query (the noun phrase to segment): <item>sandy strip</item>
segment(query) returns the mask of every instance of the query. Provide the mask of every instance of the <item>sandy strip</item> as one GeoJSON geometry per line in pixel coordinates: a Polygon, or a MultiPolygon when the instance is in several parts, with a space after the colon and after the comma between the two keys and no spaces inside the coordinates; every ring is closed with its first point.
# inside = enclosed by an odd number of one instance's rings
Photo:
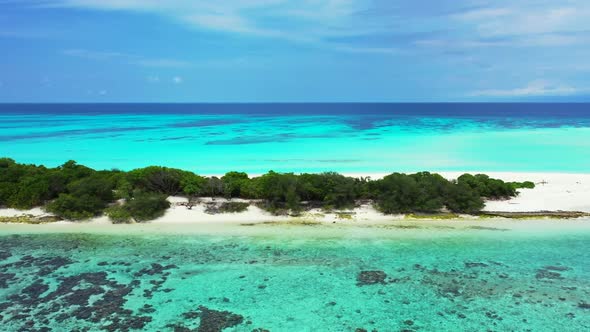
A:
{"type": "Polygon", "coordinates": [[[492,237],[523,236],[529,238],[533,236],[550,237],[560,234],[578,236],[584,234],[590,235],[590,219],[581,219],[564,221],[552,220],[532,220],[520,221],[496,219],[492,220],[439,220],[435,221],[423,220],[398,220],[383,224],[358,224],[350,223],[328,224],[319,223],[305,224],[285,222],[250,224],[243,224],[226,222],[206,223],[156,223],[115,225],[90,222],[75,223],[69,222],[36,225],[20,224],[0,224],[0,235],[19,234],[81,234],[96,234],[130,236],[154,236],[165,235],[186,236],[259,237],[278,237],[300,241],[317,238],[378,239],[430,239],[450,237],[492,237]]]}

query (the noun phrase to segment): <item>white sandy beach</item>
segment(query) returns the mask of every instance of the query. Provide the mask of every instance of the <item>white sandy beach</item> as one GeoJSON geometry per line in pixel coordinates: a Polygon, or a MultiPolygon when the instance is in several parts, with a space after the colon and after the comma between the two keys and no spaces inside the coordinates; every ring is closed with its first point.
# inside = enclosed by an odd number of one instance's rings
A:
{"type": "MultiPolygon", "coordinates": [[[[571,211],[590,212],[590,174],[541,173],[518,173],[478,172],[506,181],[533,181],[537,186],[533,189],[519,189],[520,194],[516,197],[507,201],[488,201],[484,210],[489,211],[518,212],[551,211],[571,211]]],[[[442,175],[450,179],[457,177],[464,173],[456,172],[443,172],[442,175]]]]}
{"type": "MultiPolygon", "coordinates": [[[[536,173],[511,173],[479,172],[507,181],[532,181],[537,184],[535,189],[521,189],[519,196],[507,201],[487,201],[485,211],[514,212],[560,211],[571,211],[590,212],[590,174],[536,173]]],[[[319,209],[315,209],[304,213],[300,217],[275,216],[253,205],[249,206],[247,212],[239,213],[209,214],[205,212],[205,204],[199,204],[190,209],[180,205],[187,198],[179,197],[170,197],[171,207],[164,216],[151,222],[152,224],[229,223],[243,224],[248,223],[283,222],[291,221],[300,222],[309,221],[327,223],[379,224],[402,220],[404,216],[387,216],[378,212],[370,205],[363,205],[353,210],[328,213],[319,209]]],[[[36,208],[31,210],[23,211],[12,209],[0,209],[0,217],[11,217],[23,215],[43,216],[47,215],[42,209],[36,208]]],[[[456,178],[465,172],[441,172],[440,174],[450,179],[456,178]]],[[[374,179],[387,175],[374,173],[375,174],[345,174],[351,176],[369,176],[374,179]]],[[[100,217],[92,220],[93,223],[102,224],[109,223],[108,218],[100,217]]],[[[211,202],[212,198],[202,198],[201,202],[211,202]]],[[[215,198],[218,203],[226,200],[222,198],[215,198]]]]}

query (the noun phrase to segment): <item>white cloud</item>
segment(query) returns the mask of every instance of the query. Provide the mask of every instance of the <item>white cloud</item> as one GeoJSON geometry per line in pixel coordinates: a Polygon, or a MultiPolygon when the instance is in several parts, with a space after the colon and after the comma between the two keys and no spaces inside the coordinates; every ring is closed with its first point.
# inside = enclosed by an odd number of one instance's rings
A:
{"type": "Polygon", "coordinates": [[[264,18],[288,18],[292,19],[296,16],[311,21],[310,24],[326,23],[335,21],[354,12],[365,1],[345,0],[308,0],[304,1],[282,0],[171,0],[164,1],[158,0],[50,0],[43,3],[44,6],[51,6],[85,8],[104,10],[122,10],[148,12],[160,14],[203,27],[215,30],[242,32],[267,33],[273,30],[280,30],[279,26],[272,29],[271,24],[263,24],[264,18]],[[256,11],[256,15],[251,14],[256,11]]]}
{"type": "MultiPolygon", "coordinates": [[[[388,35],[404,32],[411,34],[416,32],[441,31],[445,32],[409,42],[404,53],[457,48],[464,49],[494,47],[548,47],[586,44],[590,42],[587,31],[590,31],[590,2],[586,0],[494,0],[469,0],[443,1],[440,7],[446,11],[437,12],[438,5],[427,13],[416,15],[417,5],[408,5],[401,1],[344,0],[128,0],[36,0],[43,6],[89,9],[111,11],[130,11],[159,15],[191,27],[231,34],[280,39],[348,53],[378,53],[386,55],[399,54],[398,50],[404,46],[396,45],[395,38],[387,39],[388,35]],[[366,45],[363,41],[338,41],[340,37],[356,37],[360,36],[368,36],[366,45]],[[472,10],[460,11],[465,7],[476,8],[472,10]],[[370,45],[371,36],[378,41],[370,45]]],[[[181,67],[180,63],[163,59],[138,59],[138,65],[148,66],[158,64],[163,67],[181,67]]]]}
{"type": "Polygon", "coordinates": [[[510,89],[495,89],[481,90],[473,92],[470,96],[505,97],[516,97],[539,96],[563,96],[574,95],[589,92],[590,89],[582,89],[562,84],[553,84],[546,80],[538,80],[530,82],[526,87],[510,89]]]}
{"type": "Polygon", "coordinates": [[[464,21],[480,20],[491,19],[496,19],[507,16],[513,13],[512,9],[504,8],[480,8],[473,10],[451,15],[451,18],[464,21]]]}
{"type": "Polygon", "coordinates": [[[172,78],[172,82],[175,84],[180,84],[184,82],[183,78],[179,76],[176,76],[172,78]]]}
{"type": "Polygon", "coordinates": [[[483,8],[452,15],[451,18],[457,23],[464,24],[466,28],[470,29],[478,35],[484,37],[509,36],[555,34],[573,32],[581,32],[590,29],[590,23],[588,19],[590,15],[590,3],[586,1],[571,1],[540,3],[536,1],[513,1],[504,6],[483,8]]]}
{"type": "Polygon", "coordinates": [[[47,0],[40,5],[46,7],[84,8],[109,11],[132,11],[156,14],[173,19],[180,23],[199,28],[228,33],[236,33],[255,36],[268,37],[300,42],[322,43],[323,37],[343,35],[355,35],[364,32],[360,24],[352,24],[354,14],[367,8],[368,0],[208,0],[169,0],[165,1],[155,0],[47,0]]]}
{"type": "Polygon", "coordinates": [[[497,0],[483,5],[474,9],[451,14],[439,22],[453,29],[443,37],[433,37],[415,41],[414,45],[422,48],[443,49],[462,49],[500,47],[547,47],[581,45],[587,45],[590,41],[590,19],[590,2],[583,0],[564,0],[560,1],[540,0],[527,0],[511,1],[497,0]]]}

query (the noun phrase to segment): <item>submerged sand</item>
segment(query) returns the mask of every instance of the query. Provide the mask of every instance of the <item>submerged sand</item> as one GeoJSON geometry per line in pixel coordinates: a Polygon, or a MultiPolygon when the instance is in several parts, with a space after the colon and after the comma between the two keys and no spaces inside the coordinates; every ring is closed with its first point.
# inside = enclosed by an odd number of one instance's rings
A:
{"type": "Polygon", "coordinates": [[[368,238],[372,239],[385,238],[429,238],[452,237],[459,235],[487,235],[494,236],[499,233],[522,234],[526,236],[553,236],[557,234],[588,234],[590,230],[590,217],[572,220],[534,219],[524,221],[504,219],[426,220],[396,220],[378,223],[346,223],[332,224],[305,222],[287,222],[243,223],[222,222],[200,223],[160,223],[126,224],[117,225],[93,222],[63,222],[33,225],[29,224],[0,224],[0,234],[29,234],[74,233],[118,235],[181,235],[271,237],[299,238],[303,239],[316,238],[348,238],[355,239],[368,238]]]}

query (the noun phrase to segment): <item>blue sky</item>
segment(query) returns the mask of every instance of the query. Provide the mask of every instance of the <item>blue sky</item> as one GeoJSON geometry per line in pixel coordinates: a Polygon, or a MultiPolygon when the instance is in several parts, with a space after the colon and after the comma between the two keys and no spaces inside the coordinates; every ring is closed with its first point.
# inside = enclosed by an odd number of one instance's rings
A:
{"type": "Polygon", "coordinates": [[[589,100],[590,91],[590,0],[431,0],[209,0],[0,0],[0,102],[283,102],[296,101],[482,101],[545,100],[568,101],[589,100]]]}

